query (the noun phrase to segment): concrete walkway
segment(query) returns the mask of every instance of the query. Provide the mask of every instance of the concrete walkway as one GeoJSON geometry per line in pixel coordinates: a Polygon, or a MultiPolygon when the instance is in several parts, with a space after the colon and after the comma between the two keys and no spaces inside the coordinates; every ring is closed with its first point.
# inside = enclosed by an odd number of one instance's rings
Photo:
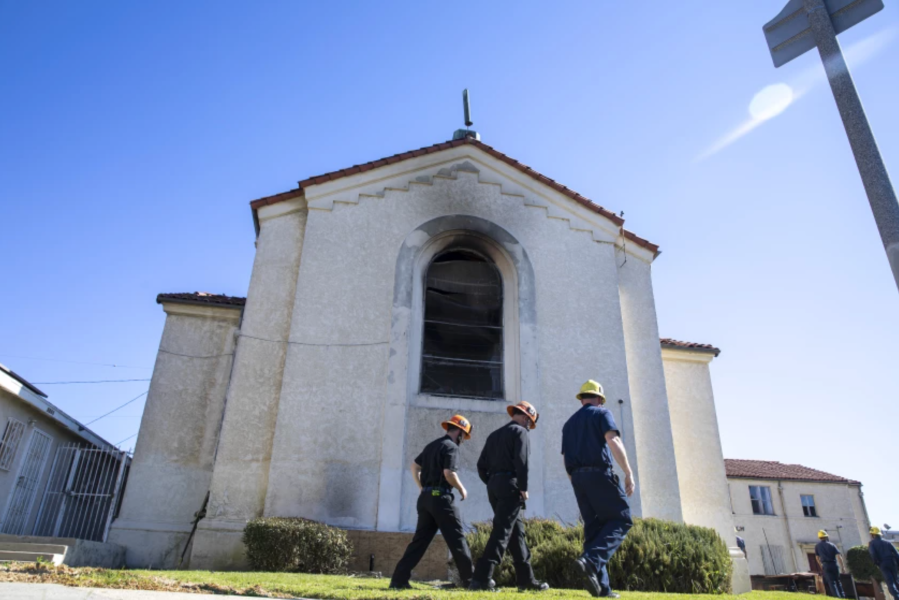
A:
{"type": "Polygon", "coordinates": [[[246,596],[199,594],[134,590],[126,590],[70,587],[54,584],[20,583],[0,583],[0,597],[4,600],[179,600],[230,599],[240,598],[246,600],[246,596]]]}

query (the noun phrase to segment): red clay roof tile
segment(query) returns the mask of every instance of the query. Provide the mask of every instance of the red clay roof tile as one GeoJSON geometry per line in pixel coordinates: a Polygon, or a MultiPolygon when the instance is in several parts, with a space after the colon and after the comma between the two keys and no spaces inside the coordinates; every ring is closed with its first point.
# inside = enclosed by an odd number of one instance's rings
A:
{"type": "MultiPolygon", "coordinates": [[[[290,199],[302,195],[304,188],[323,183],[390,164],[394,164],[408,159],[433,153],[467,144],[476,147],[581,204],[591,210],[609,219],[618,227],[623,225],[624,219],[565,186],[485,144],[470,137],[440,143],[354,166],[348,169],[343,169],[305,179],[299,182],[299,189],[254,200],[250,204],[254,211],[263,206],[290,199]]],[[[623,231],[626,238],[658,255],[658,246],[627,231],[623,231]]]]}
{"type": "Polygon", "coordinates": [[[741,478],[823,482],[844,483],[852,485],[862,485],[859,481],[851,480],[843,477],[796,464],[786,464],[775,461],[745,460],[736,459],[725,459],[726,477],[741,478]]]}
{"type": "Polygon", "coordinates": [[[194,292],[192,293],[162,293],[157,296],[157,303],[169,302],[236,307],[241,307],[245,305],[246,298],[229,296],[220,294],[213,294],[206,292],[194,292]]]}
{"type": "Polygon", "coordinates": [[[713,353],[716,357],[720,354],[721,350],[713,345],[681,341],[668,338],[661,338],[660,341],[663,348],[682,349],[686,349],[701,352],[713,353]]]}

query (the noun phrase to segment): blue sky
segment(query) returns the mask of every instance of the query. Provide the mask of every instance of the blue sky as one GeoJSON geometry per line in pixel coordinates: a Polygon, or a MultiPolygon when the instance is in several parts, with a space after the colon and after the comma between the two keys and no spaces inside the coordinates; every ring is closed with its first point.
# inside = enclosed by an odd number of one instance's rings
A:
{"type": "MultiPolygon", "coordinates": [[[[779,70],[773,68],[760,27],[780,11],[784,1],[647,3],[577,2],[412,3],[190,2],[0,2],[0,202],[3,226],[0,361],[35,382],[150,378],[164,319],[156,293],[199,290],[245,295],[255,247],[248,200],[293,188],[301,178],[446,140],[461,123],[460,91],[471,89],[475,125],[486,142],[615,211],[625,211],[628,228],[663,247],[653,269],[661,335],[718,345],[723,351],[712,367],[725,456],[796,462],[863,481],[872,522],[896,521],[895,436],[899,416],[895,340],[899,338],[899,300],[851,153],[816,53],[809,53],[779,70]],[[708,150],[747,120],[754,95],[770,84],[799,82],[809,90],[783,112],[712,155],[708,150]]],[[[899,172],[898,8],[889,2],[885,10],[841,36],[859,90],[888,166],[899,172]]],[[[54,403],[86,422],[145,391],[147,382],[42,386],[54,403]]],[[[143,398],[93,426],[113,443],[137,433],[143,398]]]]}

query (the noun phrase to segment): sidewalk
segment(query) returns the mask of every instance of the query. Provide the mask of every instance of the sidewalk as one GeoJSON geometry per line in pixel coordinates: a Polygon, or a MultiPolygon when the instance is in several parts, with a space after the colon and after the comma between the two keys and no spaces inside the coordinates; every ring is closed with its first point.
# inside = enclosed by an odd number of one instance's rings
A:
{"type": "Polygon", "coordinates": [[[182,593],[180,592],[168,592],[70,587],[54,584],[18,583],[0,583],[0,597],[4,600],[184,600],[225,599],[248,598],[245,596],[182,593]]]}

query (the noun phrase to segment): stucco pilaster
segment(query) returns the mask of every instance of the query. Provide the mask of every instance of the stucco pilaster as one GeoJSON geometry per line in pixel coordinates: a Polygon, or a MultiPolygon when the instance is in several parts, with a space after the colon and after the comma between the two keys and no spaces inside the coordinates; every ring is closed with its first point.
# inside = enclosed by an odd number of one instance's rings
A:
{"type": "Polygon", "coordinates": [[[240,312],[240,307],[219,307],[164,303],[167,316],[143,415],[135,453],[120,513],[110,530],[109,541],[126,546],[126,564],[132,567],[175,568],[188,535],[193,514],[201,508],[212,474],[215,446],[218,437],[240,312]]]}
{"type": "Polygon", "coordinates": [[[619,268],[619,292],[623,325],[628,377],[637,450],[635,459],[639,470],[639,485],[642,516],[681,521],[683,517],[677,467],[661,353],[655,305],[651,279],[650,263],[629,256],[619,268]]]}
{"type": "Polygon", "coordinates": [[[307,212],[304,199],[300,198],[259,210],[259,232],[255,259],[235,359],[212,479],[207,517],[199,525],[192,551],[191,566],[195,568],[217,568],[239,566],[245,561],[240,536],[246,521],[263,514],[274,434],[297,279],[305,231],[307,212]]]}

